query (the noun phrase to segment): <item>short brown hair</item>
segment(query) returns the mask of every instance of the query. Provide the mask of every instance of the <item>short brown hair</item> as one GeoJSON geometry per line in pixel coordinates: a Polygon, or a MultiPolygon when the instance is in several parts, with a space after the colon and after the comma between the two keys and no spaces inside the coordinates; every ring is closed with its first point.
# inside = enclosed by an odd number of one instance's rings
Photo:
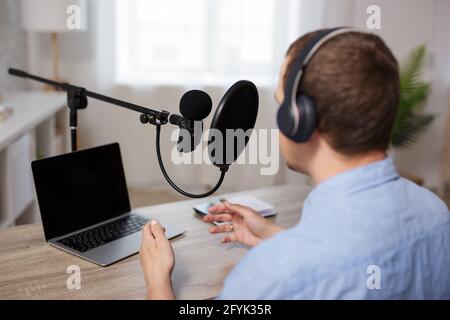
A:
{"type": "MultiPolygon", "coordinates": [[[[399,74],[397,61],[382,39],[373,34],[353,32],[349,32],[337,36],[324,43],[312,58],[306,68],[299,87],[300,91],[313,99],[317,108],[318,116],[318,125],[317,129],[337,152],[347,155],[359,154],[374,150],[386,150],[389,146],[391,133],[399,103],[399,74]]],[[[306,43],[310,41],[320,30],[306,34],[298,39],[289,47],[286,56],[290,58],[287,64],[284,76],[284,84],[286,84],[288,74],[291,70],[293,61],[292,57],[296,57],[306,43]]]]}

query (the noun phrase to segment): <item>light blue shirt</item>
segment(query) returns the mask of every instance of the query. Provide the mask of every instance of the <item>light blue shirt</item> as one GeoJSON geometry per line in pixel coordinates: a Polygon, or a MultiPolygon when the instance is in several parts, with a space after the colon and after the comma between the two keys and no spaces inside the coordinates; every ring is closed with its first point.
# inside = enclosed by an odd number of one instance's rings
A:
{"type": "Polygon", "coordinates": [[[390,158],[339,174],[321,183],[311,191],[304,204],[301,220],[295,227],[282,232],[251,249],[232,271],[225,281],[224,288],[219,298],[224,299],[450,299],[450,214],[446,205],[433,193],[399,176],[390,158]]]}

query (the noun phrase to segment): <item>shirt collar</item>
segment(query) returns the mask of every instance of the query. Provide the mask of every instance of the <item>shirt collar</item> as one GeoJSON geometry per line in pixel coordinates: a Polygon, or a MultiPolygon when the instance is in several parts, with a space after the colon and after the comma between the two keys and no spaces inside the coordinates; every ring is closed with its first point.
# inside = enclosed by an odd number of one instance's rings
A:
{"type": "Polygon", "coordinates": [[[366,165],[340,173],[320,183],[311,191],[304,204],[312,204],[316,202],[324,203],[325,201],[334,199],[378,185],[385,183],[390,180],[394,180],[398,178],[398,173],[392,159],[388,157],[388,158],[366,165]]]}

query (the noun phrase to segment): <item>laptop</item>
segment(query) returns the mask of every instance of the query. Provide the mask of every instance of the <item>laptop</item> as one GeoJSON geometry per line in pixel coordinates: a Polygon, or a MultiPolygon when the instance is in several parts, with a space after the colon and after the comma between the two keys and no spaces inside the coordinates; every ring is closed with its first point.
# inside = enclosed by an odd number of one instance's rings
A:
{"type": "MultiPolygon", "coordinates": [[[[106,145],[39,160],[32,161],[32,169],[45,237],[49,244],[62,250],[102,266],[106,266],[136,253],[140,250],[142,228],[148,222],[150,218],[131,212],[126,181],[118,142],[106,145]]],[[[185,231],[165,224],[166,236],[170,239],[181,234],[185,231]]]]}

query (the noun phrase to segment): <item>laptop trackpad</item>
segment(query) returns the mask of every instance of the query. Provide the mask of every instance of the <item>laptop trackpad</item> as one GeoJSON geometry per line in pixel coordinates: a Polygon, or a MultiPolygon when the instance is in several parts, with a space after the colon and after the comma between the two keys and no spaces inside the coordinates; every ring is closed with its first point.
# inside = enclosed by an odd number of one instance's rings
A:
{"type": "MultiPolygon", "coordinates": [[[[141,242],[141,238],[142,232],[137,232],[128,236],[118,239],[106,244],[83,253],[82,256],[89,260],[101,265],[104,266],[111,264],[136,253],[140,251],[141,242]]],[[[184,230],[175,227],[164,225],[166,229],[165,235],[170,239],[182,234],[184,230]]]]}
{"type": "Polygon", "coordinates": [[[141,240],[141,232],[137,232],[128,236],[118,239],[106,244],[83,253],[83,256],[103,266],[108,265],[119,260],[136,253],[140,250],[141,240]]]}

